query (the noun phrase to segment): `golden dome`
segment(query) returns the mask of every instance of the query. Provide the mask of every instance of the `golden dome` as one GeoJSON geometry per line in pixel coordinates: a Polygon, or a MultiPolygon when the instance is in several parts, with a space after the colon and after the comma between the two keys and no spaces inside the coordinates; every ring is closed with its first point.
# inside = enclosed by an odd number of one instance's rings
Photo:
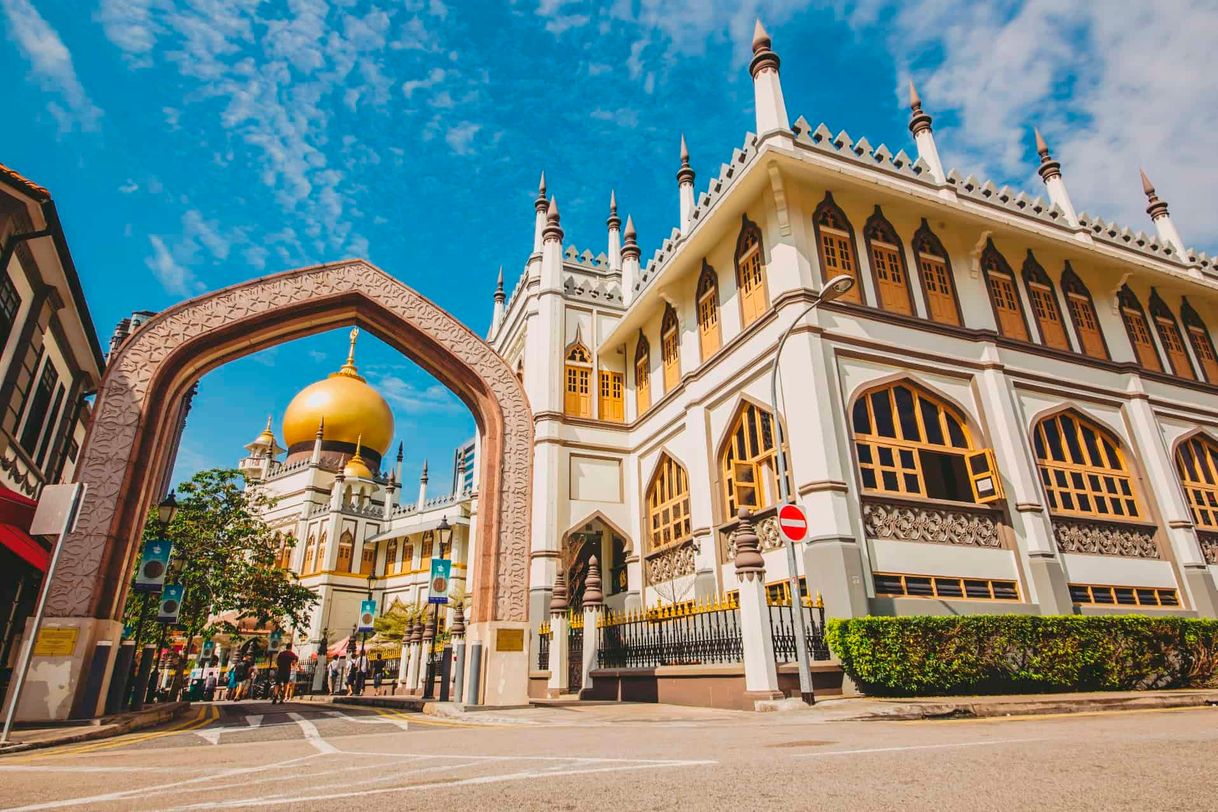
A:
{"type": "Polygon", "coordinates": [[[279,448],[271,428],[272,424],[272,418],[268,415],[266,427],[257,437],[244,447],[252,454],[259,452],[265,451],[274,456],[281,452],[284,449],[279,448]]]}
{"type": "Polygon", "coordinates": [[[383,397],[360,376],[354,363],[354,350],[359,328],[351,330],[349,355],[346,362],[339,371],[302,389],[288,405],[284,419],[284,437],[289,449],[294,452],[298,446],[312,447],[319,424],[324,420],[324,441],[361,445],[375,452],[378,459],[390,447],[395,425],[392,412],[383,397]]]}
{"type": "Polygon", "coordinates": [[[355,454],[346,463],[343,470],[343,476],[350,478],[373,479],[373,473],[369,468],[361,455],[362,445],[362,437],[357,439],[355,454]]]}

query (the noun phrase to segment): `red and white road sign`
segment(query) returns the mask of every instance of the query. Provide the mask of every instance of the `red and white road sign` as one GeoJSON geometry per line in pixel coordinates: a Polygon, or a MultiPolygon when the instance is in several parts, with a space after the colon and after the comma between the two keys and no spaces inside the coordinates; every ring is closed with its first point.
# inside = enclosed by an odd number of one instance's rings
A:
{"type": "Polygon", "coordinates": [[[797,543],[804,539],[808,531],[808,520],[803,508],[795,504],[786,504],[778,511],[778,528],[784,539],[797,543]]]}

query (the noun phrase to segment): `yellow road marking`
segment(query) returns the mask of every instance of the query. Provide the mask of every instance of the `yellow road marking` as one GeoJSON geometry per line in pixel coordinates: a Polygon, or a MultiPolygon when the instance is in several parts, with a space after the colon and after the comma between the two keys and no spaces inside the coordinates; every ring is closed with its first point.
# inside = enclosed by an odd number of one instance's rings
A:
{"type": "Polygon", "coordinates": [[[1049,713],[1045,714],[1020,714],[972,718],[903,720],[897,724],[948,724],[1020,721],[1085,717],[1110,716],[1207,710],[1216,710],[1218,706],[1209,705],[1166,708],[1142,708],[1132,709],[1049,713]]]}
{"type": "Polygon", "coordinates": [[[478,723],[426,715],[421,713],[406,713],[386,708],[372,707],[379,715],[392,716],[406,720],[410,725],[419,724],[440,727],[455,727],[464,728],[487,727],[517,727],[518,725],[499,723],[478,723]]]}
{"type": "Polygon", "coordinates": [[[12,763],[19,763],[88,754],[143,742],[205,727],[218,719],[221,713],[215,705],[202,707],[192,716],[155,731],[129,734],[121,736],[50,749],[42,753],[32,753],[19,759],[14,759],[12,763]]]}

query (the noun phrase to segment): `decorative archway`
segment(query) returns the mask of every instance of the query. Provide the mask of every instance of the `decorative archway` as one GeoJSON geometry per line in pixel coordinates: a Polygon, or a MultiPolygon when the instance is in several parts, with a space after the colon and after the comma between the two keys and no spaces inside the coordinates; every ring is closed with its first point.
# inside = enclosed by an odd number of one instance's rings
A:
{"type": "MultiPolygon", "coordinates": [[[[134,559],[144,522],[175,455],[183,397],[203,374],[236,358],[301,337],[353,323],[368,330],[407,356],[453,391],[471,410],[482,438],[480,502],[471,635],[494,653],[493,627],[526,628],[533,430],[531,409],[516,374],[490,346],[452,316],[392,276],[361,259],[283,272],[210,293],[169,308],[146,323],[112,358],[97,395],[93,419],[76,478],[89,484],[76,530],[65,539],[59,571],[48,598],[48,618],[82,628],[69,681],[73,695],[92,647],[108,638],[117,646],[117,629],[127,589],[126,575],[134,559]]],[[[485,685],[515,681],[517,665],[505,665],[502,672],[488,662],[485,685]]],[[[67,716],[66,698],[45,697],[52,718],[67,716]]],[[[525,696],[527,666],[521,654],[519,695],[525,696]]]]}

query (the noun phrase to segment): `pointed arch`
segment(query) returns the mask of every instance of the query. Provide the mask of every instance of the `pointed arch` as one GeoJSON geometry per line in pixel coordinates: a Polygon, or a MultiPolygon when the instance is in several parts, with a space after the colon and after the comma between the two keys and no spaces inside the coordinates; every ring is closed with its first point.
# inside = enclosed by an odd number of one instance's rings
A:
{"type": "Polygon", "coordinates": [[[306,545],[304,557],[301,568],[301,574],[309,574],[315,571],[318,550],[317,537],[315,534],[311,533],[308,538],[306,545]]]}
{"type": "Polygon", "coordinates": [[[386,557],[384,569],[384,575],[387,576],[399,573],[403,571],[403,566],[399,559],[399,555],[402,541],[400,537],[395,536],[388,541],[386,545],[386,557]]]}
{"type": "Polygon", "coordinates": [[[719,292],[717,274],[704,258],[696,289],[696,306],[701,356],[703,362],[709,359],[721,346],[721,337],[719,292]]]}
{"type": "Polygon", "coordinates": [[[1177,474],[1194,522],[1198,530],[1218,532],[1218,441],[1207,431],[1198,429],[1177,440],[1174,456],[1177,474]]]}
{"type": "Polygon", "coordinates": [[[649,344],[641,328],[636,342],[633,367],[635,382],[636,418],[642,415],[649,409],[651,404],[650,393],[650,365],[649,344]]]}
{"type": "Polygon", "coordinates": [[[353,548],[354,537],[350,530],[344,530],[341,534],[338,540],[338,554],[336,567],[336,571],[342,573],[352,572],[353,548]]]}
{"type": "Polygon", "coordinates": [[[1202,375],[1207,382],[1213,384],[1218,384],[1218,354],[1216,354],[1211,334],[1205,323],[1186,298],[1182,298],[1180,314],[1185,330],[1194,354],[1201,368],[1202,375]]]}
{"type": "Polygon", "coordinates": [[[760,228],[743,214],[742,221],[737,240],[734,257],[738,295],[740,302],[742,327],[746,327],[758,319],[769,307],[765,276],[764,259],[764,246],[760,228]]]}
{"type": "Polygon", "coordinates": [[[571,416],[588,418],[592,416],[591,399],[592,355],[582,341],[578,329],[576,337],[566,348],[564,354],[564,413],[571,416]]]}
{"type": "Polygon", "coordinates": [[[1152,338],[1144,312],[1138,298],[1126,283],[1118,293],[1118,304],[1130,343],[1139,365],[1148,370],[1162,372],[1163,368],[1152,338]]]}
{"type": "Polygon", "coordinates": [[[371,542],[372,535],[361,543],[361,556],[359,574],[366,576],[374,574],[376,566],[377,552],[377,545],[371,542]]]}
{"type": "Polygon", "coordinates": [[[927,316],[932,322],[961,326],[963,322],[950,259],[938,236],[930,229],[926,218],[922,218],[920,225],[914,235],[912,242],[920,282],[927,306],[927,316]]]}
{"type": "Polygon", "coordinates": [[[1074,330],[1083,354],[1102,360],[1110,360],[1110,355],[1103,332],[1100,327],[1098,317],[1091,294],[1085,285],[1067,260],[1062,273],[1061,284],[1074,330]]]}
{"type": "Polygon", "coordinates": [[[671,303],[667,303],[661,321],[661,354],[664,389],[665,393],[670,392],[680,384],[681,376],[680,349],[680,331],[678,318],[675,309],[671,303]]]}
{"type": "Polygon", "coordinates": [[[1122,443],[1115,433],[1073,407],[1067,407],[1039,418],[1032,428],[1032,445],[1050,513],[1106,519],[1118,518],[1135,519],[1143,515],[1134,484],[1134,475],[1127,463],[1122,443]]]}
{"type": "Polygon", "coordinates": [[[1066,333],[1054,284],[1029,248],[1023,264],[1022,273],[1040,335],[1042,343],[1052,348],[1068,351],[1072,349],[1066,333]]]}
{"type": "Polygon", "coordinates": [[[990,239],[987,243],[981,257],[980,263],[999,333],[1004,336],[1023,341],[1029,341],[1029,334],[1016,278],[1010,266],[990,239]]]}
{"type": "Polygon", "coordinates": [[[735,413],[722,442],[719,456],[724,516],[731,519],[742,506],[757,512],[778,503],[778,487],[774,419],[771,411],[748,400],[742,400],[735,413]]]}
{"type": "Polygon", "coordinates": [[[826,191],[824,198],[814,211],[813,223],[822,276],[822,284],[835,276],[844,274],[853,277],[855,284],[849,291],[840,297],[840,300],[862,304],[861,281],[858,270],[859,263],[853,228],[844,212],[835,202],[831,192],[826,191]]]}
{"type": "Polygon", "coordinates": [[[1150,314],[1169,362],[1172,374],[1178,377],[1195,380],[1196,376],[1175,316],[1156,290],[1152,288],[1148,303],[1150,314]]]}
{"type": "Polygon", "coordinates": [[[884,216],[880,206],[876,205],[873,213],[865,223],[863,232],[876,288],[879,307],[890,312],[913,315],[914,308],[903,244],[892,225],[884,216]]]}
{"type": "Polygon", "coordinates": [[[683,542],[691,537],[691,516],[689,484],[687,471],[677,460],[666,452],[662,452],[650,479],[644,497],[647,513],[647,552],[653,551],[671,544],[683,542]]]}

